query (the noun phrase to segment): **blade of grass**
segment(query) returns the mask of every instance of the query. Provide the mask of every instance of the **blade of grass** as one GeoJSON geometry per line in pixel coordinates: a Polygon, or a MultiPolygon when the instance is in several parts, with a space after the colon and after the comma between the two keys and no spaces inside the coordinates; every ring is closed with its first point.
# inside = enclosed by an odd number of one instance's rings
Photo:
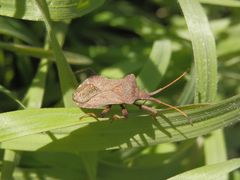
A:
{"type": "Polygon", "coordinates": [[[232,174],[232,180],[239,180],[240,178],[240,171],[238,170],[239,171],[234,171],[232,174]]]}
{"type": "MultiPolygon", "coordinates": [[[[48,7],[45,0],[36,0],[37,5],[41,12],[43,17],[44,22],[50,38],[51,46],[55,55],[59,78],[60,78],[60,83],[61,89],[63,96],[63,100],[65,107],[75,106],[74,102],[72,100],[72,94],[74,89],[73,88],[77,86],[77,81],[72,72],[69,65],[68,65],[63,53],[59,45],[54,32],[53,27],[51,23],[48,7]]],[[[96,164],[92,164],[94,161],[83,161],[87,170],[88,173],[92,172],[92,167],[96,166],[96,164]]],[[[88,174],[90,179],[94,180],[95,178],[92,174],[88,174]]],[[[95,154],[95,152],[92,153],[95,154]]]]}
{"type": "MultiPolygon", "coordinates": [[[[212,132],[212,134],[208,136],[210,137],[205,137],[204,142],[204,148],[206,164],[210,164],[216,162],[221,162],[226,160],[227,158],[225,146],[225,140],[224,135],[222,131],[218,130],[219,131],[212,132]],[[215,151],[217,150],[217,152],[215,151]],[[216,148],[217,146],[217,149],[216,148]]],[[[226,177],[225,179],[227,179],[226,177]]]]}
{"type": "Polygon", "coordinates": [[[34,36],[32,32],[21,23],[16,21],[15,19],[4,17],[0,17],[0,33],[2,34],[11,36],[19,39],[30,44],[37,45],[39,44],[37,39],[34,36]]]}
{"type": "Polygon", "coordinates": [[[194,94],[194,86],[195,88],[194,81],[195,81],[194,74],[194,68],[192,68],[189,79],[188,79],[187,83],[184,88],[181,94],[181,95],[178,100],[177,104],[180,105],[189,104],[193,102],[194,94]]]}
{"type": "Polygon", "coordinates": [[[170,178],[167,180],[178,180],[182,179],[187,180],[193,180],[191,179],[198,180],[206,179],[211,180],[219,179],[223,176],[225,176],[228,174],[232,171],[236,169],[240,168],[240,159],[238,158],[236,159],[229,160],[224,162],[211,165],[209,165],[194,169],[183,173],[170,178]]]}
{"type": "Polygon", "coordinates": [[[24,109],[25,108],[24,104],[13,95],[13,93],[1,85],[0,86],[0,92],[4,93],[6,95],[10,98],[16,103],[20,106],[21,109],[24,109]]]}
{"type": "Polygon", "coordinates": [[[150,60],[147,61],[143,67],[137,78],[137,83],[141,89],[142,88],[143,88],[150,92],[155,90],[158,86],[160,82],[160,80],[165,73],[169,64],[171,55],[171,42],[168,40],[159,40],[154,42],[151,53],[150,54],[150,60]]]}
{"type": "Polygon", "coordinates": [[[217,91],[217,67],[216,50],[214,38],[212,33],[206,16],[203,9],[197,0],[179,0],[179,3],[183,12],[191,37],[192,44],[193,48],[194,59],[195,65],[195,102],[213,102],[215,99],[217,91]]]}
{"type": "MultiPolygon", "coordinates": [[[[45,86],[46,80],[47,75],[49,66],[48,60],[45,57],[43,60],[42,58],[39,64],[37,72],[34,78],[30,87],[24,97],[23,102],[26,106],[28,108],[41,108],[44,95],[45,86]]],[[[49,48],[49,44],[46,40],[44,49],[48,49],[49,48]]]]}
{"type": "Polygon", "coordinates": [[[8,180],[13,179],[13,174],[15,167],[18,163],[20,159],[20,154],[17,152],[10,150],[5,150],[4,154],[3,163],[1,170],[1,179],[4,180],[8,180]]]}
{"type": "Polygon", "coordinates": [[[199,0],[199,2],[213,5],[216,5],[228,7],[240,7],[240,2],[236,0],[226,0],[228,1],[222,0],[199,0]]]}
{"type": "Polygon", "coordinates": [[[220,58],[223,59],[226,57],[230,57],[234,55],[238,55],[240,51],[240,47],[239,43],[238,43],[240,39],[239,36],[233,35],[231,36],[225,40],[220,41],[217,47],[217,51],[220,58]]]}
{"type": "Polygon", "coordinates": [[[77,86],[77,82],[69,65],[67,62],[65,57],[56,38],[54,29],[53,28],[51,24],[50,16],[48,8],[46,3],[45,0],[36,0],[35,2],[36,2],[38,7],[41,12],[47,31],[50,38],[51,48],[53,49],[54,55],[56,59],[56,64],[57,66],[61,89],[63,97],[64,105],[67,107],[71,106],[75,106],[72,100],[72,94],[75,86],[76,87],[77,86]]]}
{"type": "MultiPolygon", "coordinates": [[[[67,20],[84,15],[101,6],[105,1],[106,0],[86,0],[82,1],[76,0],[52,0],[49,4],[49,9],[51,13],[51,16],[52,20],[56,21],[60,21],[67,20]]],[[[30,20],[34,21],[38,21],[43,19],[43,18],[37,6],[36,5],[35,1],[23,0],[18,0],[16,1],[1,1],[1,8],[0,15],[8,16],[17,18],[30,20]]]]}
{"type": "MultiPolygon", "coordinates": [[[[183,11],[188,28],[191,35],[191,38],[193,49],[195,65],[195,99],[194,97],[195,102],[214,102],[217,92],[217,66],[216,49],[214,37],[211,30],[206,16],[203,9],[198,1],[194,0],[179,0],[180,5],[183,11]]],[[[208,139],[204,145],[205,150],[205,154],[206,164],[209,164],[223,161],[227,159],[225,143],[224,138],[223,131],[220,130],[211,136],[212,140],[208,139]],[[218,141],[218,144],[213,143],[218,141]],[[216,157],[216,153],[218,158],[211,158],[216,157]]],[[[223,179],[227,179],[224,176],[223,179]]]]}
{"type": "MultiPolygon", "coordinates": [[[[85,114],[77,108],[58,108],[40,109],[36,110],[32,109],[5,113],[0,114],[0,120],[2,125],[0,131],[1,148],[10,148],[14,149],[21,148],[27,148],[34,149],[42,147],[47,144],[50,143],[46,150],[67,151],[73,151],[96,150],[121,147],[123,148],[130,147],[137,147],[169,142],[180,141],[199,136],[240,121],[239,117],[240,101],[240,95],[238,95],[214,105],[204,107],[194,106],[189,107],[184,110],[193,122],[193,126],[190,125],[187,119],[176,112],[172,110],[166,110],[160,111],[157,121],[153,121],[150,116],[143,116],[142,112],[138,111],[131,112],[127,121],[124,119],[113,122],[109,121],[103,121],[109,118],[104,119],[98,123],[94,118],[89,117],[78,119],[85,114]],[[70,128],[52,131],[56,139],[54,140],[47,135],[41,134],[37,135],[36,133],[70,126],[80,124],[70,128]],[[32,134],[36,134],[31,137],[21,137],[32,134]],[[36,137],[39,141],[35,142],[36,137]],[[168,120],[162,116],[166,116],[168,120]],[[12,139],[19,138],[15,140],[12,139]]],[[[117,113],[114,110],[112,114],[117,113]]]]}
{"type": "MultiPolygon", "coordinates": [[[[24,45],[14,43],[10,43],[0,42],[0,48],[17,53],[31,56],[39,58],[49,58],[50,60],[54,60],[54,55],[52,51],[41,48],[24,45]]],[[[68,63],[78,65],[87,65],[92,63],[92,60],[89,58],[85,56],[71,52],[65,51],[63,51],[63,55],[64,54],[66,58],[68,63]]]]}
{"type": "MultiPolygon", "coordinates": [[[[40,63],[39,64],[38,70],[35,76],[29,89],[24,98],[23,102],[26,106],[24,107],[29,108],[39,108],[41,107],[44,93],[46,77],[48,70],[48,63],[47,59],[42,59],[40,63]]],[[[7,160],[4,161],[2,167],[3,171],[2,172],[2,179],[12,179],[15,168],[16,168],[21,157],[20,153],[17,151],[13,151],[6,149],[4,154],[4,158],[6,155],[7,160]]],[[[46,39],[45,45],[45,49],[46,49],[50,46],[49,45],[47,41],[46,39]]]]}

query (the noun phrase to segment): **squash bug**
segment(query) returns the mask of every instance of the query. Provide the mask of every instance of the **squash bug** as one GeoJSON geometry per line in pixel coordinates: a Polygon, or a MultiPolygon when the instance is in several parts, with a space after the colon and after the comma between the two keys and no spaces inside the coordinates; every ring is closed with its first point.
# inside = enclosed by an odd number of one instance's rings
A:
{"type": "Polygon", "coordinates": [[[142,104],[137,104],[136,101],[139,100],[151,101],[168,107],[177,111],[187,118],[188,118],[187,114],[181,110],[176,107],[161,101],[151,96],[161,92],[173,84],[181,78],[187,73],[185,71],[183,74],[162,88],[156,90],[152,92],[147,92],[140,90],[137,86],[136,79],[134,74],[130,74],[122,79],[109,79],[103,76],[95,75],[87,79],[81,84],[78,87],[73,94],[73,100],[79,107],[84,108],[98,108],[103,106],[106,108],[101,112],[101,117],[104,117],[110,110],[112,105],[116,105],[117,104],[121,106],[122,110],[122,115],[127,118],[128,112],[125,106],[127,104],[133,104],[137,106],[141,109],[143,109],[151,113],[151,115],[155,118],[157,114],[157,110],[149,106],[142,104]]]}

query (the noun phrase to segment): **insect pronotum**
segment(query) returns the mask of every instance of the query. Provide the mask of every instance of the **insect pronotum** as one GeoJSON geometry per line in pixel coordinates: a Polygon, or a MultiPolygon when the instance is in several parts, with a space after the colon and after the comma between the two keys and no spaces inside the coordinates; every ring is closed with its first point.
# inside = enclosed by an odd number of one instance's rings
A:
{"type": "Polygon", "coordinates": [[[187,114],[181,110],[176,107],[161,101],[153,97],[152,96],[161,92],[173,84],[184,76],[187,73],[185,72],[174,80],[162,88],[156,90],[152,92],[146,92],[141,90],[137,87],[135,75],[131,74],[128,75],[122,79],[109,79],[105,77],[97,75],[91,77],[87,79],[82,83],[78,87],[73,94],[73,99],[78,106],[82,108],[98,108],[103,106],[106,108],[101,112],[101,117],[104,117],[110,110],[112,105],[116,105],[117,104],[121,106],[122,110],[122,115],[127,118],[128,112],[124,104],[133,104],[137,106],[141,109],[143,109],[151,113],[154,118],[157,114],[157,110],[149,106],[142,104],[137,104],[136,101],[141,100],[151,101],[168,107],[177,111],[187,118],[188,118],[187,114]]]}

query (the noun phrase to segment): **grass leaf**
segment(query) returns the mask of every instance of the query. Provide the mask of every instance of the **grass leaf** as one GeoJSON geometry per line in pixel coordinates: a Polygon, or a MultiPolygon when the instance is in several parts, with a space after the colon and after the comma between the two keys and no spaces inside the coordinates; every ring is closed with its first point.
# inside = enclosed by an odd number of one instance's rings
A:
{"type": "Polygon", "coordinates": [[[145,61],[146,62],[142,69],[137,78],[137,83],[141,89],[142,88],[143,88],[150,92],[150,91],[154,91],[158,86],[160,82],[160,80],[165,73],[169,64],[171,55],[171,42],[168,40],[159,40],[154,42],[151,53],[150,54],[150,59],[145,61]]]}
{"type": "Polygon", "coordinates": [[[234,159],[219,163],[211,165],[209,165],[194,169],[180,174],[168,179],[169,180],[183,180],[181,179],[188,180],[193,180],[191,179],[198,180],[206,179],[211,180],[219,179],[223,176],[226,175],[232,171],[236,169],[240,168],[240,159],[238,158],[236,159],[234,159]]]}
{"type": "Polygon", "coordinates": [[[13,93],[1,85],[0,86],[0,92],[4,93],[6,95],[10,98],[16,103],[21,107],[19,108],[25,109],[25,108],[24,104],[13,95],[13,93]]]}
{"type": "MultiPolygon", "coordinates": [[[[129,119],[118,120],[113,122],[109,121],[104,121],[96,122],[95,118],[87,117],[80,120],[78,119],[84,115],[78,108],[52,108],[36,110],[32,109],[5,113],[0,114],[0,120],[2,125],[0,131],[0,135],[1,147],[15,149],[28,147],[32,149],[40,148],[49,143],[51,143],[46,149],[71,152],[81,150],[96,150],[121,147],[136,147],[184,140],[202,135],[224,127],[239,121],[240,94],[217,104],[204,107],[191,106],[183,110],[188,114],[194,125],[192,127],[186,118],[181,116],[177,111],[167,110],[160,111],[156,121],[153,121],[151,117],[143,115],[141,111],[134,111],[129,114],[129,119]],[[80,128],[76,126],[68,129],[57,130],[52,136],[36,133],[44,132],[50,130],[71,126],[79,124],[80,128]],[[37,137],[38,142],[31,141],[37,137]],[[27,135],[34,135],[27,137],[21,137],[27,135]],[[55,136],[54,140],[50,138],[55,136]],[[19,138],[15,140],[12,139],[19,138]]],[[[117,113],[113,111],[113,114],[117,113]]]]}
{"type": "MultiPolygon", "coordinates": [[[[39,58],[49,58],[50,60],[54,60],[54,55],[52,51],[50,50],[45,49],[37,47],[30,46],[13,43],[10,43],[0,42],[0,48],[20,54],[26,55],[39,58]]],[[[67,51],[63,51],[64,56],[66,57],[67,61],[69,64],[80,65],[88,65],[92,63],[92,59],[89,58],[83,55],[67,51]]]]}
{"type": "Polygon", "coordinates": [[[30,44],[38,45],[39,44],[38,40],[34,37],[33,33],[21,23],[12,18],[0,17],[0,33],[2,34],[11,36],[19,39],[30,44]]]}
{"type": "Polygon", "coordinates": [[[216,97],[217,89],[217,66],[216,51],[214,38],[212,33],[206,16],[203,9],[197,0],[179,0],[180,5],[182,9],[191,37],[193,49],[195,65],[195,102],[213,102],[216,97]]]}
{"type": "Polygon", "coordinates": [[[20,154],[21,153],[10,150],[6,149],[4,153],[3,164],[2,162],[1,173],[1,179],[5,180],[9,179],[9,180],[13,178],[13,173],[15,168],[19,162],[20,158],[20,154]]]}
{"type": "MultiPolygon", "coordinates": [[[[188,27],[188,29],[191,35],[195,65],[194,68],[195,76],[194,74],[195,82],[195,102],[214,102],[217,94],[217,80],[218,82],[217,73],[217,59],[215,42],[214,37],[212,32],[206,15],[204,11],[199,2],[195,0],[191,1],[187,0],[179,0],[180,5],[183,11],[188,27]]],[[[207,164],[219,162],[227,159],[223,132],[219,131],[214,133],[211,140],[207,141],[204,145],[205,151],[205,158],[207,164]],[[218,157],[219,158],[213,158],[212,153],[214,150],[218,157]],[[216,140],[220,143],[215,144],[216,140]],[[221,135],[216,136],[220,133],[221,135]]]]}
{"type": "Polygon", "coordinates": [[[240,7],[240,2],[236,0],[226,0],[228,1],[222,0],[198,0],[202,3],[210,4],[212,5],[216,5],[228,7],[240,7]]]}
{"type": "MultiPolygon", "coordinates": [[[[55,21],[59,21],[68,20],[77,17],[82,16],[99,7],[103,4],[105,0],[88,0],[84,1],[74,0],[53,0],[49,3],[48,7],[51,14],[51,19],[55,21]]],[[[1,1],[1,8],[0,15],[2,15],[17,18],[36,21],[43,20],[41,13],[38,8],[36,2],[31,0],[19,0],[15,1],[1,1]]]]}
{"type": "Polygon", "coordinates": [[[73,74],[69,65],[67,62],[65,57],[56,38],[56,35],[51,23],[49,12],[47,5],[45,1],[46,0],[36,0],[38,6],[40,11],[41,11],[44,22],[46,26],[47,31],[49,35],[51,46],[53,50],[56,60],[56,64],[57,66],[61,89],[63,97],[64,105],[67,106],[75,106],[75,105],[72,100],[72,95],[73,91],[77,84],[77,81],[73,74]]]}

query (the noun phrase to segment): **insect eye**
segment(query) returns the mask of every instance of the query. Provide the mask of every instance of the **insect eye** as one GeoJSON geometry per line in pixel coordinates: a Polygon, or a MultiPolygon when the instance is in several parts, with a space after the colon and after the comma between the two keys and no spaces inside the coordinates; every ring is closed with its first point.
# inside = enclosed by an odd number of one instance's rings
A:
{"type": "Polygon", "coordinates": [[[86,84],[88,85],[81,86],[75,91],[74,95],[74,99],[79,102],[83,103],[88,101],[89,100],[94,96],[97,94],[98,94],[99,90],[98,88],[91,84],[86,84]]]}

